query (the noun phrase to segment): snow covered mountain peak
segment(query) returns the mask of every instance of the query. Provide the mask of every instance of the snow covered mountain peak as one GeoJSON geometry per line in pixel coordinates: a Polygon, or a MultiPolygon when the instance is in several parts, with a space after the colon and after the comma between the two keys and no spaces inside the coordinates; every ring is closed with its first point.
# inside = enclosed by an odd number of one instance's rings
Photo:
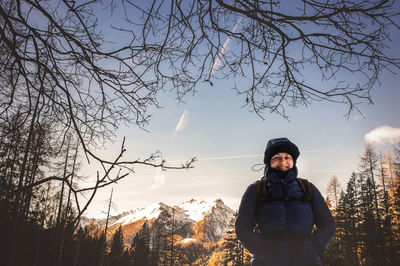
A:
{"type": "Polygon", "coordinates": [[[157,204],[152,204],[144,208],[140,208],[130,212],[131,213],[127,215],[122,217],[113,223],[114,224],[119,224],[124,225],[132,223],[142,219],[145,218],[148,220],[155,218],[157,218],[161,213],[163,206],[162,202],[157,204]]]}
{"type": "MultiPolygon", "coordinates": [[[[123,229],[124,235],[124,240],[128,246],[132,241],[136,233],[140,231],[144,223],[148,221],[152,241],[158,241],[161,232],[167,233],[173,231],[182,238],[182,243],[186,245],[194,241],[205,242],[218,242],[232,226],[232,220],[234,217],[234,211],[223,203],[223,201],[219,199],[213,201],[209,201],[196,199],[192,199],[178,205],[170,206],[162,202],[150,205],[144,208],[140,208],[116,216],[110,217],[110,221],[108,229],[111,232],[115,232],[120,225],[123,229]]],[[[102,233],[106,222],[103,218],[97,226],[91,227],[95,230],[102,233]]],[[[92,225],[95,221],[89,221],[92,225]]]]}
{"type": "Polygon", "coordinates": [[[183,209],[190,219],[194,220],[195,221],[199,221],[203,219],[205,215],[207,215],[212,209],[216,204],[215,201],[209,201],[190,199],[192,200],[183,203],[178,206],[179,208],[183,209]]]}
{"type": "Polygon", "coordinates": [[[155,219],[159,217],[163,210],[174,209],[183,211],[182,215],[183,215],[188,219],[192,220],[196,222],[201,221],[206,216],[212,212],[212,210],[218,206],[225,206],[222,200],[218,199],[213,201],[209,201],[198,199],[192,199],[182,203],[172,208],[162,202],[153,204],[143,208],[139,208],[135,210],[129,212],[129,214],[122,217],[114,222],[113,225],[116,224],[126,225],[140,220],[144,218],[147,220],[155,219]]]}
{"type": "Polygon", "coordinates": [[[192,199],[176,206],[172,207],[161,202],[149,205],[149,206],[131,211],[127,214],[114,221],[110,226],[119,225],[123,226],[134,223],[143,219],[147,220],[158,219],[170,219],[173,215],[175,220],[178,220],[184,223],[193,222],[197,223],[209,217],[213,220],[217,217],[223,215],[222,220],[229,218],[233,215],[233,211],[223,203],[223,201],[219,199],[212,201],[197,199],[192,199]],[[226,213],[230,214],[225,217],[226,213]]]}

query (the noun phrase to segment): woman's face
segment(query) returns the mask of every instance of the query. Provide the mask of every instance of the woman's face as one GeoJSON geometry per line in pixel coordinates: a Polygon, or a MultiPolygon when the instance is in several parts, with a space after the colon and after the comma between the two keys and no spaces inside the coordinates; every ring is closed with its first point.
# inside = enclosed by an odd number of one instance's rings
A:
{"type": "Polygon", "coordinates": [[[293,160],[290,154],[282,152],[280,153],[278,153],[273,156],[270,161],[270,167],[282,171],[287,171],[293,168],[293,160]]]}

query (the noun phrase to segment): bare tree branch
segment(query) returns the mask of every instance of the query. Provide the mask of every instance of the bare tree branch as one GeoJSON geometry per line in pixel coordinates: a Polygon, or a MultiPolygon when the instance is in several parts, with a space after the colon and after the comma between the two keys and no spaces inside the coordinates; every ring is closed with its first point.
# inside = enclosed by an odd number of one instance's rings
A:
{"type": "Polygon", "coordinates": [[[128,4],[141,14],[142,23],[138,27],[142,33],[139,39],[144,40],[143,47],[150,47],[158,52],[153,63],[153,70],[162,82],[170,82],[179,99],[190,92],[195,92],[198,81],[205,81],[212,84],[212,79],[237,77],[238,82],[248,79],[247,86],[233,86],[238,94],[246,97],[245,105],[261,117],[266,109],[286,117],[285,108],[299,105],[308,105],[315,101],[329,101],[348,105],[348,116],[352,110],[357,110],[359,102],[373,103],[369,92],[378,83],[382,70],[397,72],[400,66],[400,59],[390,55],[390,34],[399,31],[399,10],[395,10],[394,5],[395,1],[389,0],[372,1],[368,0],[356,1],[341,1],[337,0],[321,1],[312,0],[296,3],[280,1],[252,1],[246,0],[230,1],[226,0],[204,1],[197,0],[185,1],[167,1],[154,0],[149,3],[149,7],[138,7],[133,1],[125,0],[128,4]],[[236,47],[228,50],[225,40],[236,47]],[[215,69],[215,61],[219,61],[219,69],[215,69]],[[163,68],[162,63],[168,64],[169,68],[163,68]],[[234,30],[239,22],[240,30],[234,30]]]}

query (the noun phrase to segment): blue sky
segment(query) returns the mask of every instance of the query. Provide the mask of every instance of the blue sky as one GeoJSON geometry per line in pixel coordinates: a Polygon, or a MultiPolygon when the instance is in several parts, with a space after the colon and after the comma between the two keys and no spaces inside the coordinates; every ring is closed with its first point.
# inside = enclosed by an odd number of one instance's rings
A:
{"type": "MultiPolygon", "coordinates": [[[[199,158],[192,170],[171,170],[164,172],[148,167],[135,167],[136,173],[113,185],[114,191],[115,214],[124,211],[146,206],[152,203],[163,202],[169,204],[178,204],[191,198],[212,199],[220,198],[233,209],[237,208],[242,194],[248,185],[261,177],[262,171],[253,171],[252,166],[262,163],[265,146],[270,138],[286,136],[299,146],[301,154],[298,160],[299,175],[307,178],[317,186],[323,194],[332,175],[337,175],[344,188],[352,171],[357,171],[360,157],[364,151],[366,134],[382,126],[389,126],[400,131],[400,101],[399,75],[384,75],[381,86],[372,91],[373,105],[362,105],[361,109],[365,118],[354,112],[348,119],[344,115],[347,110],[345,106],[323,102],[315,103],[308,107],[302,107],[288,110],[290,122],[275,114],[265,115],[265,121],[242,107],[242,99],[226,86],[226,81],[216,82],[212,87],[207,84],[202,85],[195,96],[187,98],[185,104],[178,104],[171,94],[160,95],[161,109],[154,110],[152,119],[146,131],[133,127],[121,127],[117,133],[118,139],[113,145],[109,144],[100,154],[110,158],[118,153],[122,139],[125,135],[127,151],[123,159],[142,158],[159,149],[170,164],[174,165],[193,157],[199,158]],[[182,122],[178,132],[176,129],[180,121],[182,122]]],[[[88,211],[88,215],[97,215],[106,210],[107,201],[112,186],[100,190],[88,211]]],[[[375,143],[374,147],[383,153],[391,146],[375,143]]],[[[396,133],[395,139],[400,142],[400,132],[396,133]]],[[[89,176],[94,174],[94,170],[85,173],[89,176]]]]}
{"type": "MultiPolygon", "coordinates": [[[[97,150],[98,154],[110,159],[118,154],[123,137],[126,137],[126,148],[125,161],[144,157],[159,149],[169,164],[174,165],[194,157],[198,158],[194,170],[170,170],[165,172],[149,167],[135,167],[136,173],[125,178],[117,184],[104,188],[98,192],[86,215],[95,216],[105,212],[111,188],[114,189],[114,214],[159,202],[170,204],[176,204],[195,198],[209,200],[220,198],[233,209],[238,208],[241,197],[247,186],[262,176],[262,171],[255,171],[251,168],[262,169],[263,154],[267,141],[271,138],[286,136],[299,146],[301,154],[298,160],[299,176],[307,178],[317,186],[324,195],[331,175],[336,175],[344,188],[352,171],[357,171],[360,157],[363,153],[366,142],[365,136],[376,129],[382,127],[375,136],[374,147],[379,151],[384,152],[391,147],[390,141],[400,142],[400,76],[384,72],[381,78],[381,86],[376,86],[370,94],[375,104],[369,105],[365,103],[360,105],[363,116],[356,112],[351,113],[350,117],[345,117],[348,106],[326,102],[315,102],[307,107],[300,106],[294,109],[287,107],[286,112],[289,117],[289,121],[276,114],[265,114],[264,120],[242,107],[244,100],[231,89],[234,80],[214,80],[214,87],[207,83],[201,83],[196,94],[185,98],[185,103],[178,103],[173,93],[166,92],[159,95],[161,109],[152,110],[153,117],[145,131],[134,126],[122,125],[117,132],[116,142],[107,144],[103,150],[97,150]],[[381,136],[391,128],[394,133],[390,140],[381,136]]],[[[90,181],[94,179],[96,169],[92,166],[84,170],[90,181]]],[[[327,85],[311,75],[318,87],[327,85]]],[[[399,44],[400,38],[397,32],[392,45],[399,44]]],[[[393,53],[400,57],[399,49],[392,49],[393,53]]],[[[355,77],[347,76],[347,80],[354,81],[355,77]]]]}

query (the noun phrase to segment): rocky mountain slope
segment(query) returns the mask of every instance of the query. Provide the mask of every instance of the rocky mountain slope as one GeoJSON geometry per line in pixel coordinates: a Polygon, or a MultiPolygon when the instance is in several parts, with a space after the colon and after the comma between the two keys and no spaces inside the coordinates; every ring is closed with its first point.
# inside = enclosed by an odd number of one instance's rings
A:
{"type": "MultiPolygon", "coordinates": [[[[200,243],[211,242],[216,243],[224,236],[227,230],[231,229],[233,218],[234,220],[234,211],[224,204],[222,200],[208,201],[192,199],[177,206],[169,206],[163,203],[154,204],[144,208],[138,209],[113,217],[109,221],[109,235],[112,235],[121,225],[124,237],[125,243],[128,247],[137,232],[141,229],[145,221],[150,228],[150,237],[153,243],[161,237],[165,237],[173,235],[182,243],[196,242],[200,243]]],[[[93,219],[82,221],[87,224],[91,224],[92,228],[97,234],[104,233],[105,219],[99,220],[93,219]]]]}

